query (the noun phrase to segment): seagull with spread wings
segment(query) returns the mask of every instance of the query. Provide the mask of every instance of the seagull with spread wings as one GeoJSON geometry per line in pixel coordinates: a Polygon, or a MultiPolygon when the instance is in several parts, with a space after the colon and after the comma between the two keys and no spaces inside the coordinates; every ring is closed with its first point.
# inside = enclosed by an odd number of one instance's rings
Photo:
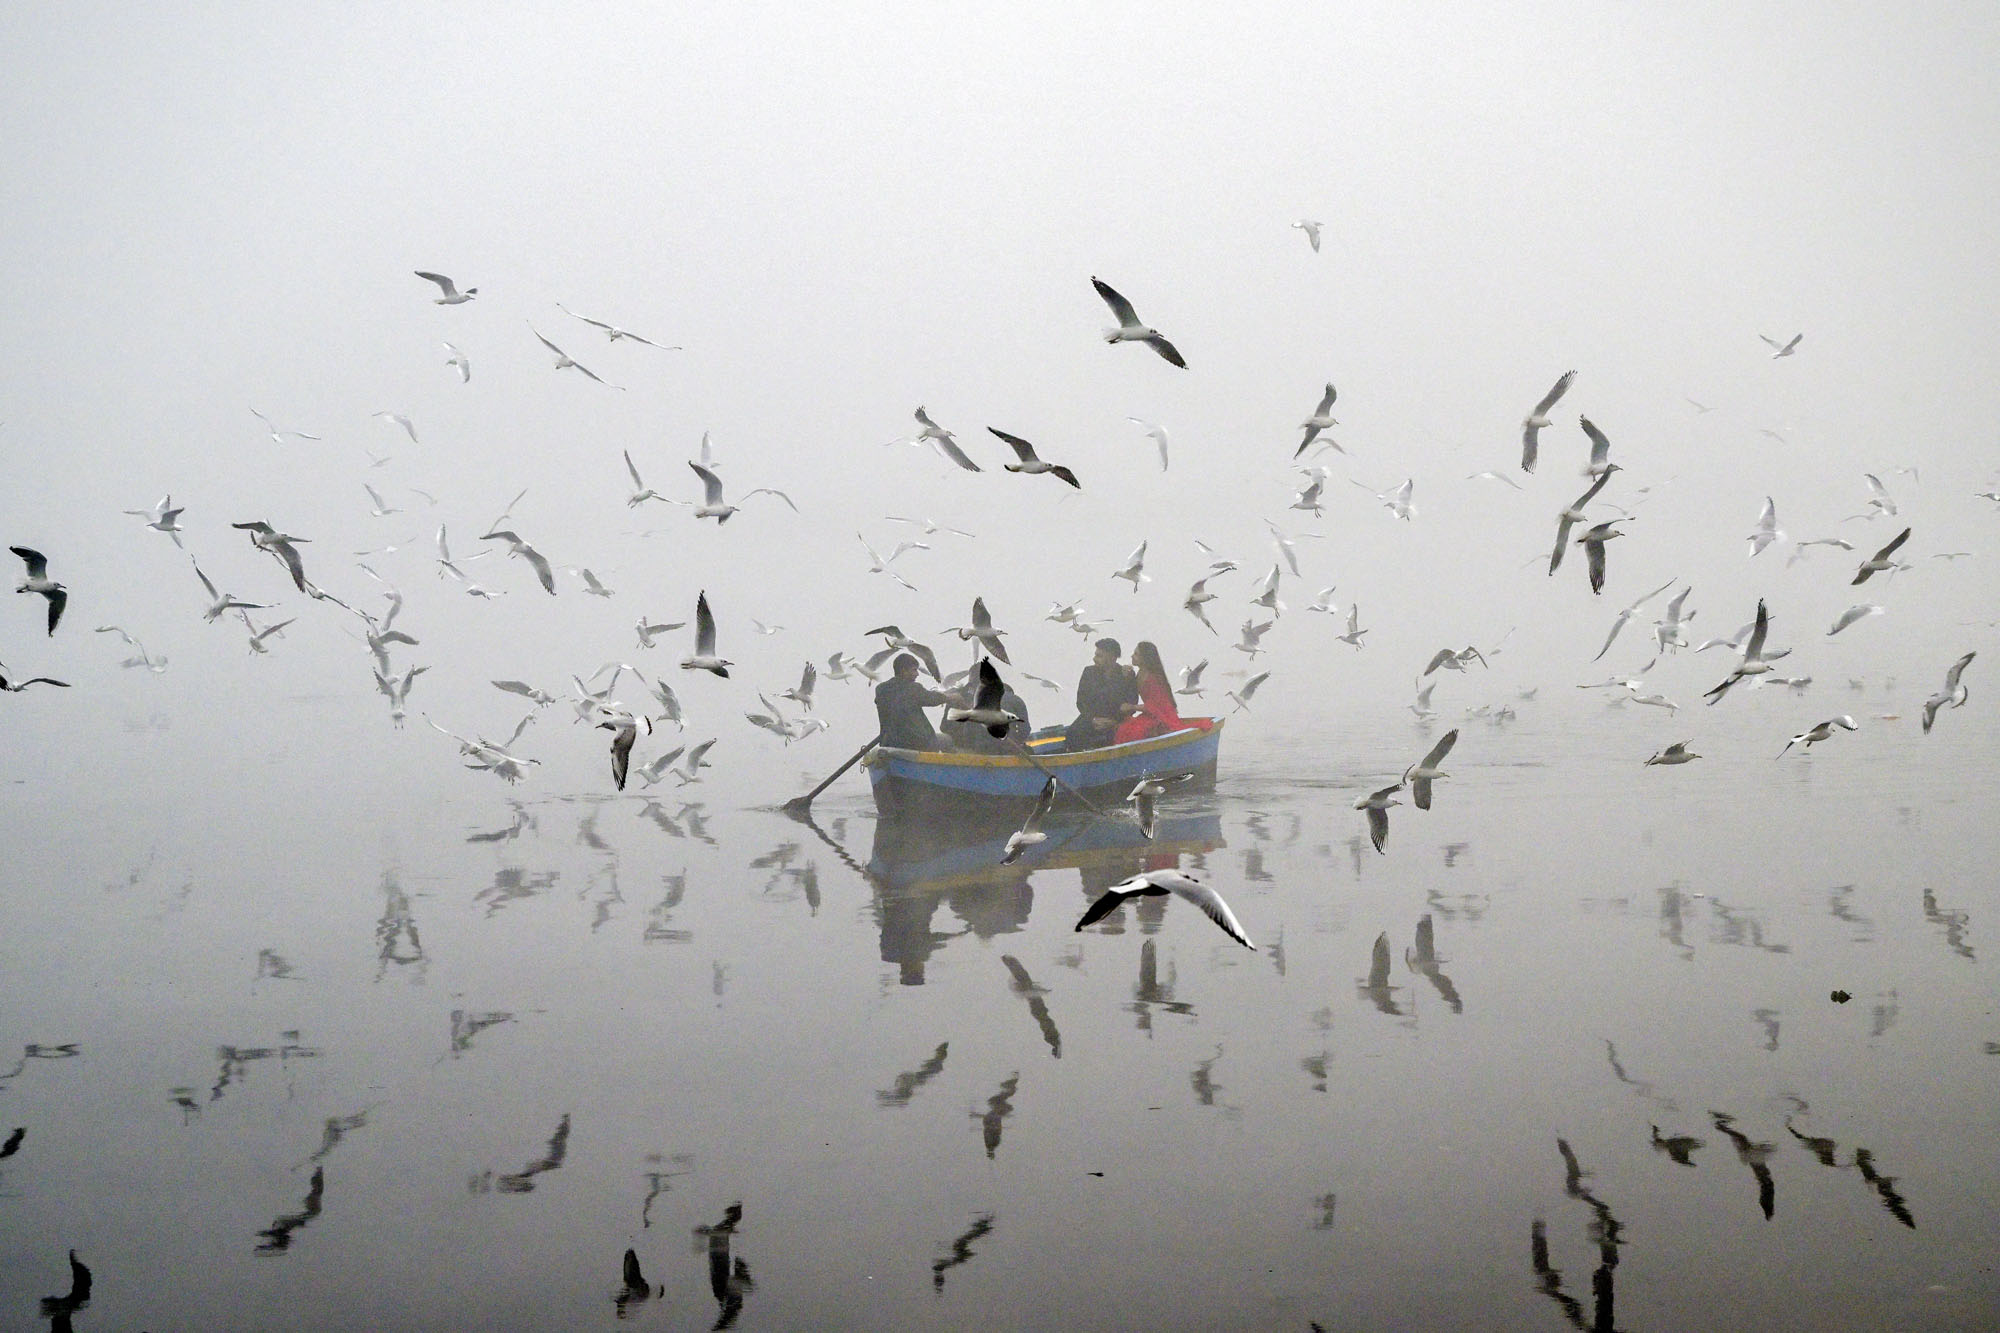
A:
{"type": "Polygon", "coordinates": [[[1171,869],[1161,869],[1143,872],[1112,886],[1087,909],[1074,928],[1079,932],[1117,909],[1133,896],[1178,896],[1192,903],[1231,938],[1254,951],[1255,947],[1227,903],[1216,891],[1191,874],[1171,869]]]}
{"type": "Polygon", "coordinates": [[[449,276],[427,271],[416,271],[415,276],[435,284],[440,288],[441,295],[433,300],[435,304],[446,305],[462,304],[471,301],[478,291],[477,287],[470,287],[461,291],[449,276]]]}
{"type": "Polygon", "coordinates": [[[1118,328],[1104,330],[1106,343],[1137,342],[1146,344],[1174,366],[1185,369],[1187,364],[1176,348],[1156,330],[1140,322],[1131,303],[1113,288],[1093,276],[1092,285],[1119,322],[1118,328]]]}
{"type": "Polygon", "coordinates": [[[1523,436],[1522,470],[1530,473],[1534,471],[1537,459],[1539,431],[1551,424],[1549,413],[1570,387],[1577,372],[1572,370],[1564,373],[1522,422],[1523,436]]]}
{"type": "Polygon", "coordinates": [[[989,426],[988,431],[1012,447],[1017,456],[1017,461],[1002,464],[1005,470],[1026,475],[1052,474],[1076,488],[1081,489],[1080,483],[1072,471],[1066,466],[1047,462],[1039,457],[1033,444],[1022,438],[989,426]]]}
{"type": "Polygon", "coordinates": [[[571,357],[558,346],[539,333],[530,325],[530,331],[556,358],[555,366],[557,370],[572,368],[577,370],[590,379],[607,387],[622,390],[624,386],[611,384],[571,357]]]}

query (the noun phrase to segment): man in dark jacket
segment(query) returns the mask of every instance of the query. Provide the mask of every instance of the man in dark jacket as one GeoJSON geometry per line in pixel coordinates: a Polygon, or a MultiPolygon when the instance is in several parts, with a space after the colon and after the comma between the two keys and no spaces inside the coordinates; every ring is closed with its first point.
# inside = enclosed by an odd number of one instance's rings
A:
{"type": "Polygon", "coordinates": [[[1065,749],[1076,751],[1108,745],[1119,723],[1138,706],[1138,694],[1135,673],[1117,662],[1122,650],[1117,640],[1106,638],[1097,640],[1093,662],[1082,671],[1077,691],[1078,718],[1069,725],[1065,749]]]}
{"type": "Polygon", "coordinates": [[[891,678],[876,686],[875,695],[881,746],[921,750],[943,750],[952,748],[950,742],[937,733],[923,711],[926,707],[954,702],[953,697],[921,685],[918,681],[919,661],[913,654],[901,653],[894,659],[891,678]]]}

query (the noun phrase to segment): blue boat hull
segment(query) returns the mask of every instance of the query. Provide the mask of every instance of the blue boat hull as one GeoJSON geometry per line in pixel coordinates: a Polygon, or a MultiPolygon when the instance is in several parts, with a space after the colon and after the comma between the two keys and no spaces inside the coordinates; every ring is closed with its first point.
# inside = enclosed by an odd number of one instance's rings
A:
{"type": "Polygon", "coordinates": [[[1098,805],[1121,802],[1141,778],[1189,776],[1196,788],[1213,785],[1224,721],[1217,718],[1210,729],[1190,728],[1159,737],[1075,753],[1063,751],[1061,729],[1039,733],[1029,742],[1033,759],[1012,755],[965,754],[884,748],[873,751],[866,760],[878,811],[889,818],[928,814],[968,818],[1014,818],[1037,799],[1049,775],[1059,778],[1057,808],[1081,808],[1076,792],[1098,805]]]}

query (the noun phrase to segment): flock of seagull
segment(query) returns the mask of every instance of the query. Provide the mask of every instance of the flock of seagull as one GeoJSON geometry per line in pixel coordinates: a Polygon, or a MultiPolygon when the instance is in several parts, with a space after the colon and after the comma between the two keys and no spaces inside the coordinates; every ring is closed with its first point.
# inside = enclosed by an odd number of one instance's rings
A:
{"type": "MultiPolygon", "coordinates": [[[[940,631],[969,646],[974,660],[965,671],[944,676],[933,650],[892,623],[867,632],[885,643],[865,659],[835,652],[826,659],[825,678],[879,680],[887,658],[902,651],[916,654],[926,672],[957,693],[946,718],[984,723],[1000,734],[1015,717],[999,704],[1006,689],[994,662],[1054,690],[1056,683],[1014,668],[984,597],[974,597],[968,622],[940,631]]],[[[637,668],[613,661],[588,678],[572,675],[569,699],[578,720],[608,732],[612,784],[621,791],[634,768],[648,785],[671,775],[683,784],[698,781],[714,738],[637,761],[634,748],[662,722],[685,727],[678,695],[663,678],[652,682],[646,706],[628,706],[611,695],[626,673],[645,683],[637,668]]],[[[372,660],[374,680],[396,726],[403,724],[422,665],[395,666],[391,653],[420,643],[393,623],[403,608],[403,595],[384,581],[387,609],[378,614],[335,596],[308,577],[302,538],[260,519],[230,523],[280,566],[295,590],[356,617],[372,660]]],[[[1586,415],[1576,421],[1588,444],[1585,490],[1557,512],[1548,572],[1555,577],[1570,546],[1581,546],[1591,593],[1601,594],[1608,581],[1607,548],[1632,518],[1630,511],[1600,518],[1606,488],[1625,467],[1611,460],[1612,440],[1586,415]]],[[[1244,711],[1272,672],[1251,670],[1266,649],[1262,641],[1284,612],[1283,579],[1299,577],[1298,537],[1266,518],[1277,559],[1258,583],[1233,648],[1247,659],[1240,684],[1223,694],[1244,711]]],[[[798,512],[791,495],[767,486],[739,490],[732,501],[707,435],[687,465],[702,489],[699,502],[678,499],[647,484],[629,449],[622,451],[629,509],[655,502],[686,507],[695,519],[726,523],[754,498],[767,496],[798,512]]],[[[1325,455],[1348,452],[1336,437],[1338,390],[1330,380],[1304,420],[1291,459],[1302,480],[1288,509],[1321,517],[1332,472],[1325,455]]],[[[516,782],[540,762],[515,750],[529,723],[561,696],[516,679],[492,684],[535,705],[505,742],[464,736],[430,723],[458,743],[465,766],[516,782]]],[[[1460,735],[1455,727],[1393,783],[1357,799],[1376,851],[1385,852],[1390,811],[1406,789],[1416,810],[1430,809],[1433,783],[1449,775],[1440,767],[1460,735]]],[[[1725,645],[1741,656],[1705,698],[1713,706],[1740,684],[1776,683],[1775,666],[1788,653],[1769,643],[1770,615],[1760,599],[1753,619],[1732,638],[1708,640],[1692,651],[1725,645]]],[[[1155,872],[1125,884],[1090,909],[1080,929],[1133,893],[1174,893],[1193,901],[1239,943],[1249,940],[1214,890],[1185,875],[1155,872]]],[[[206,596],[205,621],[239,617],[251,652],[264,654],[296,617],[260,624],[250,615],[272,607],[219,589],[191,553],[189,563],[206,596]]],[[[1188,364],[1172,340],[1140,318],[1131,300],[1095,276],[1091,285],[1117,322],[1102,333],[1107,344],[1140,344],[1177,369],[1188,364]]],[[[798,686],[774,693],[801,711],[790,717],[769,694],[758,694],[763,710],[745,719],[789,742],[828,727],[812,710],[818,668],[809,660],[798,686]]],[[[1560,405],[1578,378],[1575,370],[1563,373],[1521,420],[1520,473],[1533,475],[1560,405]]],[[[556,566],[511,523],[512,504],[479,537],[495,551],[526,565],[545,594],[557,594],[556,566]]],[[[929,518],[891,517],[918,530],[882,555],[863,533],[857,533],[871,572],[912,587],[895,564],[943,535],[972,535],[929,518]]],[[[50,558],[31,546],[13,546],[26,571],[17,591],[46,599],[46,636],[56,635],[70,591],[50,575],[50,558]]],[[[1070,465],[1044,457],[1037,444],[991,425],[986,430],[1012,452],[1003,470],[1025,476],[1048,475],[1080,492],[1084,482],[1070,465]]],[[[704,589],[695,598],[693,648],[678,665],[728,679],[733,662],[721,656],[716,618],[704,589]]],[[[974,474],[985,470],[954,434],[920,404],[913,413],[918,430],[899,442],[929,447],[952,466],[974,474]]],[[[1221,636],[1209,613],[1221,599],[1209,583],[1240,568],[1197,541],[1214,559],[1188,589],[1180,606],[1207,632],[1221,636]]],[[[1658,656],[1688,647],[1690,585],[1677,592],[1652,628],[1658,656]]],[[[1969,694],[1962,678],[1974,655],[1968,652],[1950,667],[1942,689],[1923,703],[1922,728],[1929,731],[1942,710],[1964,706],[1969,694]]],[[[1914,530],[1907,526],[1857,565],[1853,585],[1910,568],[1900,557],[1914,530]]],[[[1366,635],[1357,601],[1340,608],[1329,585],[1304,609],[1345,620],[1336,640],[1360,652],[1366,635]]],[[[169,494],[148,509],[123,511],[185,549],[184,507],[169,494]]],[[[435,533],[436,570],[473,597],[491,599],[501,593],[475,583],[452,553],[444,524],[435,533]]],[[[1746,539],[1752,559],[1787,538],[1768,496],[1746,539]]],[[[1379,492],[1350,477],[1403,523],[1415,520],[1414,477],[1379,492]]],[[[1079,602],[1057,602],[1046,618],[1090,639],[1107,623],[1084,612],[1079,602]]],[[[561,312],[618,341],[669,351],[680,349],[558,305],[561,312]]],[[[444,274],[421,270],[415,276],[436,286],[439,306],[464,306],[480,293],[444,274]]],[[[1674,586],[1671,580],[1618,611],[1597,657],[1601,659],[1649,602],[1674,586]]],[[[1480,650],[1471,646],[1435,653],[1422,675],[1487,665],[1480,650]]],[[[618,389],[529,324],[529,331],[564,369],[609,388],[618,389]]],[[[1865,519],[1897,515],[1899,505],[1879,476],[1868,473],[1865,519]]],[[[1806,748],[1859,724],[1843,713],[1796,735],[1784,746],[1806,748]]],[[[1148,540],[1109,575],[1137,592],[1147,582],[1148,540]]],[[[167,665],[121,625],[104,625],[97,632],[118,634],[138,654],[122,664],[158,672],[167,665]]],[[[634,626],[642,650],[688,623],[640,617],[634,626]]],[[[1127,801],[1148,833],[1161,791],[1143,782],[1127,801]]],[[[1191,699],[1203,697],[1207,658],[1181,669],[1176,692],[1191,699]]],[[[1170,440],[1166,429],[1144,417],[1127,417],[1156,445],[1162,471],[1170,465],[1170,440]]],[[[1039,838],[1046,800],[1008,844],[1009,862],[1039,838]]],[[[1687,741],[1656,751],[1646,765],[1681,765],[1700,758],[1687,741]]],[[[1677,709],[1664,695],[1643,693],[1637,677],[1612,680],[1633,702],[1677,709]]],[[[0,690],[17,693],[37,684],[66,688],[66,681],[43,675],[14,680],[0,663],[0,690]]],[[[1881,604],[1860,603],[1839,615],[1829,637],[1885,610],[1881,604]]],[[[252,408],[274,442],[322,438],[283,426],[252,408]]],[[[461,347],[446,341],[447,366],[469,384],[472,364],[461,347]]],[[[614,591],[588,568],[575,571],[587,595],[608,599],[614,591]]],[[[1775,359],[1796,356],[1803,334],[1782,341],[1760,334],[1775,359]]],[[[1421,719],[1433,718],[1432,683],[1420,686],[1412,710],[1421,719]]],[[[375,413],[418,442],[417,427],[406,414],[375,413]]],[[[1854,550],[1843,537],[1796,542],[1793,561],[1815,544],[1854,550]]],[[[374,517],[398,513],[373,486],[365,486],[374,517]]],[[[1319,251],[1322,224],[1302,219],[1292,224],[1319,251]]],[[[1474,474],[1522,490],[1520,483],[1496,470],[1474,474]]]]}

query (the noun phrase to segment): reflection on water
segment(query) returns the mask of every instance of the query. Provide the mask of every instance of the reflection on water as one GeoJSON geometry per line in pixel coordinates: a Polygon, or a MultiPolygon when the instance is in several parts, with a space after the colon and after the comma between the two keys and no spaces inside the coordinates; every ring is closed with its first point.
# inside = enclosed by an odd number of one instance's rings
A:
{"type": "MultiPolygon", "coordinates": [[[[1127,812],[1052,823],[1016,865],[1000,864],[1010,828],[878,821],[860,784],[828,792],[807,823],[750,804],[711,772],[700,803],[632,795],[536,796],[528,786],[309,813],[274,801],[228,838],[145,804],[60,862],[0,865],[14,1056],[0,1061],[0,1326],[435,1327],[1238,1327],[1787,1327],[1990,1328],[2000,1289],[1984,1262],[2000,1168],[1985,1152],[2000,1084],[1990,953],[1992,784],[1927,776],[1983,759],[1964,729],[1861,768],[1815,753],[1811,785],[1711,765],[1662,805],[1614,792],[1621,778],[1523,705],[1506,738],[1537,762],[1455,753],[1451,793],[1377,856],[1353,801],[1409,760],[1407,737],[1330,775],[1225,769],[1216,792],[1167,794],[1150,840],[1127,812]],[[1111,885],[1159,868],[1200,873],[1262,947],[1246,951],[1176,896],[1135,897],[1081,934],[1074,923],[1111,885]],[[97,1271],[56,1297],[70,1245],[97,1271]],[[1909,818],[1873,799],[1884,784],[1908,793],[1909,818]],[[1708,1282],[1720,1255],[1756,1283],[1708,1282]]],[[[10,846],[46,812],[0,805],[10,846]]]]}

